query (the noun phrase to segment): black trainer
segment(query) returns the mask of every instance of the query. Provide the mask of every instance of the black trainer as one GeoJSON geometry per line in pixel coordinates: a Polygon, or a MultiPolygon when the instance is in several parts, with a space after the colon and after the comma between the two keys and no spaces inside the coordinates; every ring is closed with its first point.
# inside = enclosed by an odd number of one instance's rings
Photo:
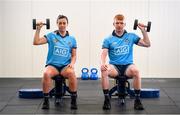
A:
{"type": "Polygon", "coordinates": [[[75,109],[74,110],[78,109],[77,106],[77,104],[76,99],[72,99],[71,102],[71,109],[75,109]]]}
{"type": "Polygon", "coordinates": [[[111,106],[110,99],[105,99],[104,101],[103,110],[110,110],[111,108],[111,106]]]}
{"type": "Polygon", "coordinates": [[[144,110],[144,108],[140,100],[138,99],[137,98],[134,102],[134,109],[139,110],[144,110]]]}
{"type": "Polygon", "coordinates": [[[42,109],[49,109],[49,100],[47,100],[43,102],[42,109]]]}

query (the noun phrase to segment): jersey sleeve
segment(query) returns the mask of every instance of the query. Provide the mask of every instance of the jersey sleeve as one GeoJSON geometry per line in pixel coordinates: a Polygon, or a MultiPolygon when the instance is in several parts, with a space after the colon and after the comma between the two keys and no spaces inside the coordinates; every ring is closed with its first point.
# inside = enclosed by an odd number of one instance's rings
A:
{"type": "Polygon", "coordinates": [[[76,50],[77,46],[77,43],[75,38],[73,37],[72,43],[73,42],[72,48],[75,48],[76,50]]]}
{"type": "Polygon", "coordinates": [[[104,40],[102,45],[102,49],[109,49],[109,43],[107,38],[105,39],[104,40]]]}
{"type": "Polygon", "coordinates": [[[133,42],[137,45],[140,39],[141,38],[137,35],[135,34],[131,34],[133,35],[133,42]]]}
{"type": "Polygon", "coordinates": [[[43,36],[47,39],[48,44],[50,42],[51,34],[52,33],[49,33],[43,36]]]}

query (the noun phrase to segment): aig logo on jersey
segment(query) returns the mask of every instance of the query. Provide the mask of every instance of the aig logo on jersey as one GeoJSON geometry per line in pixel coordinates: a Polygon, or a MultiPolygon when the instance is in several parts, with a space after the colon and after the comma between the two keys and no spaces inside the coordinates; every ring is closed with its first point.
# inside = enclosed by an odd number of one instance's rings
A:
{"type": "Polygon", "coordinates": [[[70,51],[66,48],[60,47],[55,46],[54,49],[53,54],[56,55],[64,57],[68,57],[68,52],[70,51]]]}
{"type": "Polygon", "coordinates": [[[118,46],[115,50],[114,48],[114,54],[117,55],[121,55],[128,54],[129,53],[129,49],[128,45],[124,45],[119,47],[118,46]]]}

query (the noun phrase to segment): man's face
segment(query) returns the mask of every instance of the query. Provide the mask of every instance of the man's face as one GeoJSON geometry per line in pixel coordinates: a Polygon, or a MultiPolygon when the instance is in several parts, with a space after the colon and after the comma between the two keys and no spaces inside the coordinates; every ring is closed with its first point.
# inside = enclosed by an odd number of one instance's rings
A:
{"type": "Polygon", "coordinates": [[[59,29],[59,31],[66,31],[67,26],[68,24],[67,25],[67,20],[64,18],[60,19],[58,19],[57,24],[57,25],[59,29]]]}
{"type": "Polygon", "coordinates": [[[113,24],[115,28],[116,31],[122,31],[123,30],[125,26],[125,22],[122,20],[120,20],[114,19],[114,23],[113,24]]]}

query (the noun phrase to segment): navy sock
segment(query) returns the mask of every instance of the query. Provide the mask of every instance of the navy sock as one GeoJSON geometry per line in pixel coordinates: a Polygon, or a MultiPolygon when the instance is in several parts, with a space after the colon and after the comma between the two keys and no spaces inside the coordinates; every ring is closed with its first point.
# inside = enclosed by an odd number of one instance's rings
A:
{"type": "Polygon", "coordinates": [[[48,101],[49,97],[49,93],[43,93],[44,97],[44,100],[47,101],[48,101]]]}
{"type": "Polygon", "coordinates": [[[140,94],[141,90],[135,90],[137,89],[134,90],[135,94],[135,99],[138,100],[140,99],[140,94]]]}
{"type": "Polygon", "coordinates": [[[77,91],[70,92],[71,94],[71,104],[76,103],[77,93],[77,91]]]}
{"type": "Polygon", "coordinates": [[[104,89],[103,92],[104,94],[105,100],[109,99],[109,89],[104,89]]]}
{"type": "Polygon", "coordinates": [[[71,97],[72,99],[76,99],[77,97],[77,91],[73,91],[72,93],[71,91],[71,97]]]}

